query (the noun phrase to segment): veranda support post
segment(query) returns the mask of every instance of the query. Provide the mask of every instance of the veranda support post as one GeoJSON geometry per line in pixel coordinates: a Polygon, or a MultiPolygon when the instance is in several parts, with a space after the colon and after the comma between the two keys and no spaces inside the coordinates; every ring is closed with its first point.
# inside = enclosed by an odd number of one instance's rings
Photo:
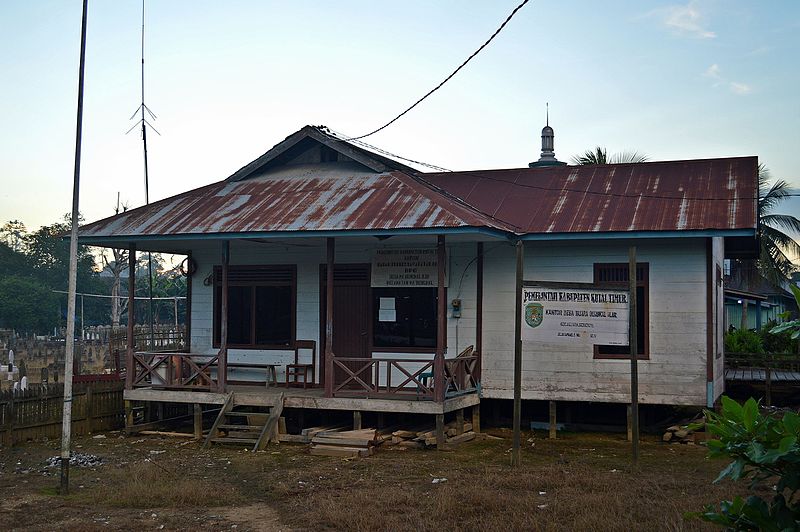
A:
{"type": "Polygon", "coordinates": [[[326,238],[326,286],[325,331],[325,397],[333,397],[334,374],[332,340],[333,342],[333,293],[334,273],[335,241],[333,237],[326,238]]]}
{"type": "Polygon", "coordinates": [[[228,282],[230,251],[230,241],[224,240],[222,246],[222,263],[221,274],[222,278],[221,295],[220,322],[220,350],[218,356],[218,368],[217,372],[218,388],[220,392],[224,393],[226,389],[227,371],[227,352],[228,330],[228,297],[229,295],[228,282]]]}
{"type": "Polygon", "coordinates": [[[447,338],[446,324],[445,289],[445,235],[437,235],[437,251],[436,255],[437,265],[437,338],[433,369],[434,369],[434,399],[438,402],[444,402],[445,396],[445,377],[444,373],[446,344],[447,338]]]}
{"type": "Polygon", "coordinates": [[[134,375],[135,371],[134,364],[134,348],[135,304],[136,265],[136,245],[130,243],[128,259],[129,263],[128,268],[128,300],[127,311],[128,315],[126,337],[126,389],[132,389],[134,380],[134,375]]]}

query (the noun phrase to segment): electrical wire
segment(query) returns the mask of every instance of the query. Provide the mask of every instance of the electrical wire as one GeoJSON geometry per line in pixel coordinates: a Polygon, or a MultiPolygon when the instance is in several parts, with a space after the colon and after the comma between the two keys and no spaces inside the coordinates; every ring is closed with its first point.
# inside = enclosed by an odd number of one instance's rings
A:
{"type": "Polygon", "coordinates": [[[523,0],[508,16],[492,35],[475,51],[441,82],[435,87],[429,91],[410,106],[388,122],[376,129],[368,133],[347,139],[346,140],[350,141],[362,139],[375,134],[383,130],[395,122],[413,109],[423,101],[439,89],[452,78],[486,47],[491,43],[517,13],[530,0],[523,0]]]}

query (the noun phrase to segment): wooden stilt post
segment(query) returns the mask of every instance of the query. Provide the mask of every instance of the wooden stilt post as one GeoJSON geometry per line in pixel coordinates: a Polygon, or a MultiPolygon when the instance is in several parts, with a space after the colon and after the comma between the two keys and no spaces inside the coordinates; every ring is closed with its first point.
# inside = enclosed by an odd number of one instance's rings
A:
{"type": "Polygon", "coordinates": [[[456,410],[456,429],[457,435],[463,434],[464,422],[464,408],[456,410]]]}
{"type": "Polygon", "coordinates": [[[439,450],[443,449],[445,443],[444,420],[444,414],[435,414],[435,432],[437,449],[439,450]]]}
{"type": "Polygon", "coordinates": [[[333,237],[326,238],[326,306],[325,310],[326,314],[325,329],[325,379],[325,397],[332,397],[334,385],[334,371],[332,341],[333,343],[333,302],[335,247],[335,241],[333,237]]]}
{"type": "Polygon", "coordinates": [[[125,418],[125,430],[127,434],[129,434],[133,425],[133,411],[132,402],[128,400],[124,400],[125,418]]]}
{"type": "Polygon", "coordinates": [[[480,415],[480,404],[472,406],[472,421],[471,419],[473,430],[476,434],[481,432],[480,415]]]}
{"type": "Polygon", "coordinates": [[[360,430],[362,427],[362,415],[361,411],[354,411],[353,414],[353,430],[360,430]]]}
{"type": "Polygon", "coordinates": [[[512,457],[512,466],[519,467],[521,459],[521,382],[522,360],[521,325],[522,315],[522,294],[524,249],[522,240],[518,240],[516,244],[516,275],[515,292],[514,357],[513,428],[512,457]]]}
{"type": "Polygon", "coordinates": [[[549,401],[549,439],[557,439],[557,401],[549,401]]]}
{"type": "Polygon", "coordinates": [[[638,363],[637,296],[637,267],[636,246],[630,246],[629,251],[630,319],[630,335],[629,339],[630,347],[631,381],[631,416],[632,438],[632,460],[634,465],[638,465],[639,453],[639,428],[638,395],[638,363]]]}
{"type": "Polygon", "coordinates": [[[194,436],[194,440],[201,440],[203,436],[203,423],[202,408],[199,403],[194,403],[193,406],[194,436]]]}
{"type": "Polygon", "coordinates": [[[630,404],[626,406],[627,420],[627,441],[632,442],[633,440],[632,417],[632,409],[630,404]]]}
{"type": "Polygon", "coordinates": [[[436,349],[433,366],[434,372],[434,396],[436,402],[443,403],[446,395],[444,370],[445,362],[445,353],[447,346],[445,287],[445,235],[437,235],[437,251],[436,255],[438,276],[437,289],[437,336],[436,349]]]}
{"type": "Polygon", "coordinates": [[[227,371],[227,363],[228,321],[228,311],[229,289],[228,282],[230,251],[230,244],[228,240],[224,240],[222,246],[222,265],[221,272],[222,276],[221,297],[220,320],[220,347],[217,370],[218,390],[222,393],[226,391],[227,371]]]}
{"type": "Polygon", "coordinates": [[[133,389],[135,368],[134,363],[135,342],[134,338],[135,316],[135,295],[136,273],[136,247],[134,243],[129,246],[128,267],[128,287],[127,324],[126,339],[127,343],[126,356],[126,389],[133,389]]]}

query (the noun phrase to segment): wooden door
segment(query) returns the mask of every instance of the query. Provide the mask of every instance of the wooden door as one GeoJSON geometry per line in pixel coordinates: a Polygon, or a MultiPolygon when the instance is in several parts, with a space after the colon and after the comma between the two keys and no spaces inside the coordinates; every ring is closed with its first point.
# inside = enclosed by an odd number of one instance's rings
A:
{"type": "MultiPolygon", "coordinates": [[[[369,264],[344,264],[334,266],[333,307],[333,337],[332,350],[334,355],[340,357],[370,359],[371,355],[371,330],[372,318],[369,264]]],[[[321,268],[321,297],[320,297],[322,352],[322,378],[324,383],[324,362],[326,317],[325,313],[327,292],[326,287],[326,268],[323,264],[321,268]]],[[[347,374],[342,368],[337,368],[334,373],[335,386],[347,379],[347,374]]],[[[368,370],[359,373],[359,378],[367,384],[371,384],[373,370],[368,370]]],[[[353,371],[363,368],[363,363],[353,362],[345,364],[353,371]]],[[[360,384],[351,381],[347,388],[360,388],[360,384]]]]}

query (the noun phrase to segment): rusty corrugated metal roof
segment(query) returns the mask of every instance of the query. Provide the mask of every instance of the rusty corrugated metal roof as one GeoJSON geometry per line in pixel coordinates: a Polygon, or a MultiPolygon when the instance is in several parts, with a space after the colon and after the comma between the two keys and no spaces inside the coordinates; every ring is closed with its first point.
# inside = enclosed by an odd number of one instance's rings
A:
{"type": "Polygon", "coordinates": [[[319,231],[385,230],[431,228],[486,227],[503,230],[508,228],[471,208],[434,190],[414,177],[400,172],[374,173],[351,169],[292,166],[269,174],[251,177],[241,181],[222,181],[138,208],[83,226],[80,230],[81,238],[133,236],[218,234],[225,233],[319,231]]]}
{"type": "Polygon", "coordinates": [[[581,166],[571,166],[422,174],[423,178],[486,214],[515,227],[519,233],[575,233],[755,229],[757,224],[757,157],[740,157],[734,158],[581,166]]]}

